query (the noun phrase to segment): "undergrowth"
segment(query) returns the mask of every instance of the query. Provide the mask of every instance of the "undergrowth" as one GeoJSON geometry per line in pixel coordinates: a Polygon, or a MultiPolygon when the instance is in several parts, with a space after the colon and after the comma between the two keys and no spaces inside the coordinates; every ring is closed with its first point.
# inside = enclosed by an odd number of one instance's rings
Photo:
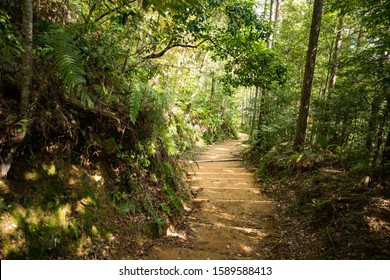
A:
{"type": "Polygon", "coordinates": [[[264,156],[259,157],[257,153],[249,151],[246,156],[247,162],[256,168],[256,175],[264,192],[278,201],[281,206],[280,211],[298,221],[305,232],[309,246],[300,250],[318,250],[307,255],[321,259],[388,259],[390,255],[390,203],[389,180],[376,180],[367,174],[356,172],[340,152],[326,150],[314,151],[306,150],[297,152],[287,145],[283,145],[272,148],[264,156]]]}
{"type": "MultiPolygon", "coordinates": [[[[194,146],[202,144],[201,134],[193,126],[188,125],[184,115],[170,110],[165,116],[162,102],[145,92],[142,103],[136,115],[127,116],[126,103],[116,105],[117,113],[115,119],[109,115],[102,116],[98,122],[91,118],[72,109],[49,103],[45,105],[45,111],[36,118],[20,152],[15,159],[6,179],[0,181],[0,201],[1,259],[91,259],[134,258],[146,240],[164,234],[169,224],[175,222],[183,212],[184,208],[183,204],[190,198],[184,182],[182,167],[183,152],[190,156],[194,146]],[[123,248],[124,243],[130,245],[123,248]]],[[[5,110],[0,116],[11,127],[10,113],[5,110]]],[[[8,144],[5,130],[4,143],[8,144]]],[[[94,109],[85,113],[92,113],[94,109]]]]}

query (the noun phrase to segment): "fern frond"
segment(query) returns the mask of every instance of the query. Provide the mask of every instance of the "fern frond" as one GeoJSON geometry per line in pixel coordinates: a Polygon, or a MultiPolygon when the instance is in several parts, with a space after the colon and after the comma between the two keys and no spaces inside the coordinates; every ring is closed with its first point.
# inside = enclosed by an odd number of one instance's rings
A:
{"type": "Polygon", "coordinates": [[[162,108],[167,108],[171,100],[170,99],[170,95],[166,92],[159,92],[155,90],[146,84],[142,84],[140,85],[146,97],[147,97],[153,101],[157,102],[162,108]]]}
{"type": "Polygon", "coordinates": [[[93,102],[91,98],[88,94],[85,88],[86,82],[85,78],[86,74],[82,64],[80,63],[79,52],[74,40],[73,39],[71,34],[65,30],[56,28],[57,29],[53,29],[40,38],[46,42],[46,44],[50,46],[55,57],[55,65],[56,69],[61,75],[65,86],[66,86],[69,93],[73,93],[89,108],[93,107],[93,102]]]}
{"type": "Polygon", "coordinates": [[[53,49],[55,54],[56,62],[56,67],[58,71],[62,74],[64,83],[70,90],[80,85],[85,85],[86,83],[85,76],[86,74],[80,62],[78,55],[78,50],[71,35],[67,32],[59,29],[50,32],[50,36],[53,49]]]}
{"type": "Polygon", "coordinates": [[[83,86],[78,86],[77,90],[76,95],[88,108],[93,108],[94,106],[94,104],[91,98],[85,90],[85,87],[83,86]]]}
{"type": "Polygon", "coordinates": [[[138,114],[141,107],[142,99],[143,95],[143,91],[141,87],[137,84],[135,84],[132,93],[129,98],[130,114],[130,119],[133,124],[135,124],[137,119],[138,114]]]}

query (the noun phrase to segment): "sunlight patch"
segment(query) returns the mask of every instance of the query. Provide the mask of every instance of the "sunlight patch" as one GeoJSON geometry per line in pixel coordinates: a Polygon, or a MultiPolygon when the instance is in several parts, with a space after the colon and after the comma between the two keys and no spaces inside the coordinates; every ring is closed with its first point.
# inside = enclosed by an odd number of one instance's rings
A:
{"type": "Polygon", "coordinates": [[[49,163],[51,164],[43,164],[42,167],[47,173],[48,175],[52,176],[56,174],[56,167],[54,163],[49,163]]]}
{"type": "Polygon", "coordinates": [[[253,251],[253,249],[249,246],[242,244],[240,246],[242,250],[246,252],[247,253],[252,253],[253,251]]]}
{"type": "Polygon", "coordinates": [[[96,175],[91,176],[94,181],[97,182],[101,181],[103,177],[99,175],[95,174],[96,175]]]}
{"type": "Polygon", "coordinates": [[[9,188],[8,184],[3,180],[0,180],[0,191],[5,192],[3,193],[7,193],[9,192],[9,188]]]}
{"type": "Polygon", "coordinates": [[[32,181],[37,181],[39,178],[39,174],[35,171],[31,172],[26,172],[24,175],[25,180],[32,181]]]}
{"type": "Polygon", "coordinates": [[[177,237],[184,240],[187,240],[187,236],[186,233],[177,231],[173,225],[169,226],[169,227],[166,232],[166,235],[172,237],[177,237]]]}

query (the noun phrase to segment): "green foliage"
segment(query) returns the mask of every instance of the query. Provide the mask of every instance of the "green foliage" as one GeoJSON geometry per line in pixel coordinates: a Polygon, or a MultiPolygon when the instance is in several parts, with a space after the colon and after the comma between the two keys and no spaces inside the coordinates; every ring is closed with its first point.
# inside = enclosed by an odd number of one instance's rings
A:
{"type": "Polygon", "coordinates": [[[54,55],[55,59],[55,66],[57,71],[61,74],[64,85],[66,86],[69,93],[76,94],[81,100],[85,104],[89,107],[93,107],[93,102],[86,90],[86,73],[81,62],[78,48],[71,32],[58,28],[52,28],[52,30],[41,36],[41,40],[50,48],[54,55]]]}
{"type": "Polygon", "coordinates": [[[137,84],[135,86],[134,84],[134,89],[132,93],[129,97],[130,115],[130,119],[134,125],[136,122],[136,118],[137,120],[138,113],[141,107],[141,103],[143,94],[142,88],[137,84]]]}
{"type": "Polygon", "coordinates": [[[231,60],[226,64],[225,69],[227,74],[226,81],[236,86],[244,86],[248,87],[253,86],[269,89],[274,81],[282,84],[286,82],[286,73],[287,69],[273,51],[260,44],[252,43],[252,51],[245,47],[246,51],[238,58],[231,60]]]}
{"type": "Polygon", "coordinates": [[[15,36],[15,28],[11,23],[10,17],[9,16],[6,12],[6,11],[1,8],[0,9],[0,58],[5,58],[12,54],[19,54],[22,50],[22,48],[19,40],[17,36],[15,36]]]}
{"type": "Polygon", "coordinates": [[[70,89],[79,85],[86,85],[85,74],[86,74],[81,64],[78,55],[78,50],[73,39],[71,34],[64,30],[58,29],[54,29],[45,36],[49,42],[48,42],[53,49],[55,56],[57,70],[62,74],[65,85],[70,89]]]}

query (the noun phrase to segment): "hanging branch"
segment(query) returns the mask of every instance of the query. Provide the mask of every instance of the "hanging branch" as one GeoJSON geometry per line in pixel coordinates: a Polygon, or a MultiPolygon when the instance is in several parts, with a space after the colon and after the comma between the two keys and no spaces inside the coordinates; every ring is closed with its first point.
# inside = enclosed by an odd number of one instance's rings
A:
{"type": "Polygon", "coordinates": [[[161,57],[168,51],[173,48],[179,47],[186,48],[196,48],[203,44],[205,42],[211,39],[208,39],[210,38],[205,39],[197,44],[195,45],[180,44],[180,43],[173,44],[173,39],[174,41],[173,37],[168,44],[163,50],[158,53],[153,53],[148,55],[143,58],[146,59],[153,59],[161,57]]]}

